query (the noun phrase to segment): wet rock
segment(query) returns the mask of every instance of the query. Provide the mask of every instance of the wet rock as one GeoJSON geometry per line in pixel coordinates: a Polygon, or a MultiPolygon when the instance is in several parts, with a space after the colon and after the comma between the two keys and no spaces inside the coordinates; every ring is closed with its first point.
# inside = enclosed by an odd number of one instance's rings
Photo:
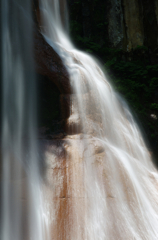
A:
{"type": "MultiPolygon", "coordinates": [[[[63,64],[61,59],[51,46],[46,42],[44,38],[40,32],[39,26],[41,25],[39,8],[39,4],[38,0],[34,0],[34,22],[35,20],[34,29],[34,50],[35,68],[37,73],[46,77],[47,81],[51,81],[56,85],[59,90],[61,95],[60,100],[62,116],[60,118],[65,119],[69,117],[70,110],[69,109],[69,105],[64,102],[65,99],[61,96],[63,95],[72,93],[72,90],[70,84],[69,75],[64,65],[63,64]]],[[[60,12],[64,12],[65,6],[64,4],[60,12]]]]}
{"type": "Polygon", "coordinates": [[[71,91],[69,76],[60,58],[56,52],[49,45],[44,39],[40,32],[39,32],[37,28],[34,28],[34,49],[35,63],[36,71],[40,74],[46,76],[52,81],[56,84],[61,93],[70,93],[71,91]]]}
{"type": "Polygon", "coordinates": [[[78,103],[77,96],[74,94],[64,94],[66,95],[61,95],[61,100],[60,98],[62,105],[61,103],[62,108],[61,110],[63,118],[65,119],[64,130],[66,133],[71,134],[81,133],[82,131],[80,115],[78,111],[78,103]]]}

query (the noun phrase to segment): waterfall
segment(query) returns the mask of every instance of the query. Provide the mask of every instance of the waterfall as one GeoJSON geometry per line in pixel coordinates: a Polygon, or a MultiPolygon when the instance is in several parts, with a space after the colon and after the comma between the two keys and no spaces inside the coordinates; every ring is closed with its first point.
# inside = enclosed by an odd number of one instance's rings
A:
{"type": "Polygon", "coordinates": [[[2,43],[2,125],[2,142],[1,146],[2,158],[2,176],[1,180],[2,192],[1,215],[1,240],[34,240],[36,239],[41,240],[46,239],[44,235],[45,221],[45,215],[42,191],[42,182],[40,176],[40,167],[37,155],[38,150],[36,132],[36,96],[35,75],[33,71],[32,23],[31,10],[31,1],[27,0],[1,0],[2,43]]]}
{"type": "Polygon", "coordinates": [[[42,176],[36,132],[36,89],[33,58],[32,33],[31,0],[1,0],[2,40],[2,127],[1,150],[2,161],[1,178],[1,228],[0,232],[2,240],[75,240],[120,240],[124,239],[149,240],[158,240],[158,175],[139,129],[126,102],[113,89],[100,63],[93,57],[76,49],[68,34],[68,14],[65,0],[40,0],[40,9],[41,31],[46,41],[59,55],[69,74],[72,92],[64,97],[70,102],[70,115],[66,123],[68,133],[64,139],[47,141],[47,149],[45,153],[46,165],[49,164],[49,169],[45,169],[42,176]]]}
{"type": "MultiPolygon", "coordinates": [[[[77,145],[75,149],[83,149],[82,161],[84,188],[83,205],[79,210],[75,209],[72,214],[78,220],[72,220],[72,226],[76,226],[74,232],[71,227],[67,231],[64,239],[108,240],[115,239],[133,239],[154,240],[158,239],[158,174],[152,162],[152,160],[139,129],[125,101],[113,89],[100,63],[93,57],[76,49],[66,31],[61,16],[61,4],[65,3],[64,1],[52,0],[40,0],[41,22],[41,30],[43,35],[48,43],[60,56],[69,74],[71,85],[73,92],[70,97],[71,101],[71,114],[67,123],[68,128],[74,130],[73,134],[79,134],[83,142],[77,145]]],[[[76,159],[77,150],[72,153],[72,161],[76,159]]],[[[79,206],[79,200],[75,199],[78,203],[73,203],[79,206]]],[[[63,237],[59,237],[56,239],[63,239],[63,237]]]]}

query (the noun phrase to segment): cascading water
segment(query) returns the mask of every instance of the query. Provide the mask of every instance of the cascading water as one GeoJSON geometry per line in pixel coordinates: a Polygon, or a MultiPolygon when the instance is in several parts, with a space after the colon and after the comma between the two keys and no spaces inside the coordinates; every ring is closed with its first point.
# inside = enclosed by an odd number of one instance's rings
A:
{"type": "MultiPolygon", "coordinates": [[[[83,181],[84,189],[80,197],[72,196],[73,207],[69,208],[72,219],[67,219],[70,223],[65,223],[64,228],[64,235],[58,233],[58,237],[52,239],[86,239],[90,240],[95,239],[106,240],[117,239],[129,239],[158,240],[158,174],[152,163],[150,155],[146,147],[140,132],[130,112],[126,103],[114,92],[105,75],[99,63],[92,57],[80,51],[76,50],[65,30],[62,23],[61,12],[61,5],[66,1],[50,0],[40,0],[40,6],[42,25],[42,33],[48,43],[60,56],[69,73],[73,94],[70,96],[72,104],[70,117],[67,124],[69,128],[75,128],[76,133],[81,133],[80,138],[83,143],[77,144],[75,152],[71,153],[72,163],[78,157],[79,161],[74,178],[73,189],[78,188],[77,184],[80,170],[83,169],[83,174],[79,181],[83,181]]],[[[54,211],[58,212],[64,209],[55,205],[54,211]]],[[[67,174],[67,181],[72,184],[67,174]]],[[[70,197],[67,197],[67,203],[70,197]]],[[[68,210],[64,215],[68,214],[68,210]]],[[[61,213],[56,215],[59,217],[61,213]]]]}
{"type": "Polygon", "coordinates": [[[35,112],[36,104],[35,77],[33,71],[32,27],[31,8],[31,1],[27,0],[1,0],[2,44],[2,93],[3,97],[2,116],[2,177],[1,181],[2,191],[1,220],[1,240],[36,240],[34,239],[42,240],[47,238],[44,234],[45,222],[45,217],[44,206],[41,193],[42,185],[40,178],[40,172],[39,163],[37,157],[37,140],[35,131],[36,127],[36,116],[35,112]]]}
{"type": "Polygon", "coordinates": [[[44,185],[40,175],[40,167],[37,155],[37,146],[35,128],[35,86],[32,57],[30,0],[2,0],[2,58],[3,88],[2,149],[2,181],[1,240],[31,240],[40,239],[79,240],[83,239],[92,240],[131,239],[158,240],[158,175],[138,128],[125,102],[114,92],[105,75],[100,65],[94,58],[75,49],[66,32],[67,21],[65,16],[67,16],[65,0],[40,0],[40,5],[42,25],[41,30],[46,40],[60,56],[69,74],[73,93],[67,96],[71,103],[71,113],[67,123],[70,135],[59,141],[59,145],[57,151],[51,146],[50,152],[46,150],[46,160],[49,166],[48,177],[53,183],[44,185]],[[45,209],[45,200],[43,200],[43,191],[49,200],[49,211],[45,209]],[[66,14],[61,16],[61,12],[66,14]]]}

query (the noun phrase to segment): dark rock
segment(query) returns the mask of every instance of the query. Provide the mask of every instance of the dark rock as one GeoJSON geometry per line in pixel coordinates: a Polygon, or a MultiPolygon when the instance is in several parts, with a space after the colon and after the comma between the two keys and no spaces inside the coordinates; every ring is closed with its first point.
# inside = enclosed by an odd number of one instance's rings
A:
{"type": "Polygon", "coordinates": [[[71,93],[71,88],[69,78],[69,76],[60,58],[56,52],[53,49],[44,39],[40,32],[39,32],[37,28],[34,28],[34,50],[35,62],[36,72],[40,74],[46,76],[58,87],[59,91],[63,94],[67,94],[71,93]]]}

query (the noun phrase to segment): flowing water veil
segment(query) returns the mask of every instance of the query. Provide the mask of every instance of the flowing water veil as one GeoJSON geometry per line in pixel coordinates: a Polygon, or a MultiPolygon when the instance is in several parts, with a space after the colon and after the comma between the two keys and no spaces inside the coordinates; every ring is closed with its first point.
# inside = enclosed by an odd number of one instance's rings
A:
{"type": "Polygon", "coordinates": [[[57,53],[60,57],[69,74],[72,92],[66,95],[70,103],[70,115],[66,123],[69,130],[68,136],[64,140],[56,141],[59,145],[57,151],[59,157],[55,156],[55,150],[51,145],[51,151],[45,151],[45,158],[51,162],[50,169],[46,170],[45,176],[41,175],[39,153],[36,130],[36,89],[33,59],[32,32],[31,0],[2,0],[1,6],[2,36],[2,94],[3,101],[2,110],[2,179],[1,240],[51,240],[108,240],[115,239],[120,240],[124,239],[133,240],[158,240],[158,174],[142,136],[127,104],[113,89],[100,63],[92,56],[76,49],[68,33],[68,18],[66,0],[39,0],[41,32],[46,41],[57,53]],[[46,184],[47,171],[52,183],[46,184]],[[62,153],[65,157],[63,162],[62,153]]]}
{"type": "Polygon", "coordinates": [[[33,58],[33,39],[32,28],[31,1],[27,0],[1,0],[2,43],[2,117],[2,142],[1,146],[2,152],[2,183],[1,226],[1,240],[39,239],[40,240],[45,239],[44,233],[45,225],[45,214],[42,190],[42,183],[40,175],[40,167],[37,155],[38,151],[36,129],[36,89],[34,69],[33,58]]]}
{"type": "Polygon", "coordinates": [[[71,85],[73,92],[70,97],[72,106],[68,124],[70,128],[77,122],[78,132],[83,133],[82,146],[84,153],[82,157],[82,162],[84,174],[84,183],[85,189],[84,196],[85,200],[84,225],[82,229],[84,235],[80,234],[81,228],[79,219],[76,232],[69,233],[68,239],[138,239],[158,239],[158,174],[152,162],[151,157],[138,127],[126,103],[119,95],[115,93],[100,64],[91,56],[76,49],[66,31],[61,16],[61,6],[65,1],[40,0],[40,7],[42,23],[42,33],[48,43],[60,56],[69,74],[71,85]],[[104,152],[104,156],[99,156],[94,154],[98,142],[104,152]]]}

